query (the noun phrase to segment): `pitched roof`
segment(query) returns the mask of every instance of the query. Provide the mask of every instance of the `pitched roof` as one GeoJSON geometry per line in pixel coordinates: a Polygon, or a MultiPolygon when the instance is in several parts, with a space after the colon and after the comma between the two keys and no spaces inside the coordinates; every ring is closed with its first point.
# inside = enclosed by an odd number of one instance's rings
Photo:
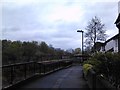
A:
{"type": "Polygon", "coordinates": [[[118,17],[115,22],[115,24],[119,23],[120,21],[120,13],[119,13],[118,17]]]}
{"type": "Polygon", "coordinates": [[[112,40],[117,39],[119,36],[119,34],[118,34],[114,36],[103,43],[99,42],[96,42],[95,45],[98,44],[100,44],[102,46],[107,45],[105,44],[112,40]]]}
{"type": "Polygon", "coordinates": [[[106,43],[114,39],[117,39],[119,36],[119,34],[116,35],[109,39],[104,43],[106,43]]]}

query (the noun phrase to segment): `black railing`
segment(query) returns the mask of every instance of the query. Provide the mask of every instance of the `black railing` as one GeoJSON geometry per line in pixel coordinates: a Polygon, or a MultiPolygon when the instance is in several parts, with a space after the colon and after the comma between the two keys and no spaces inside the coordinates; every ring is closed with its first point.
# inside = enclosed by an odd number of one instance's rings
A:
{"type": "Polygon", "coordinates": [[[11,86],[20,82],[36,75],[44,75],[57,70],[64,68],[68,66],[72,65],[72,60],[64,59],[65,60],[61,60],[55,61],[57,60],[53,61],[54,60],[50,61],[35,62],[19,63],[15,64],[7,65],[2,66],[2,87],[3,89],[11,86]]]}

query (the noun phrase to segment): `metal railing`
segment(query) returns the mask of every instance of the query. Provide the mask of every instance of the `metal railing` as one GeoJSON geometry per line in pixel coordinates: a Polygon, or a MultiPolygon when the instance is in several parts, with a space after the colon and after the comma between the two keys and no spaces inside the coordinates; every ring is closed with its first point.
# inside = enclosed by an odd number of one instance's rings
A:
{"type": "Polygon", "coordinates": [[[36,75],[44,75],[51,72],[64,68],[70,65],[72,65],[72,60],[70,60],[66,59],[66,60],[50,61],[35,62],[19,63],[15,64],[7,65],[2,66],[2,86],[3,90],[5,88],[7,88],[15,84],[27,79],[36,75]]]}

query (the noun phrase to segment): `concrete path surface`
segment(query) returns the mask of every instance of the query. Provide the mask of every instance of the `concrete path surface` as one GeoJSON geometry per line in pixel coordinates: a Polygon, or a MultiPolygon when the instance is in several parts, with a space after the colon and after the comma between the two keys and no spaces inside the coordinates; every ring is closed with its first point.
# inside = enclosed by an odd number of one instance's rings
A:
{"type": "Polygon", "coordinates": [[[85,80],[83,79],[82,74],[82,66],[78,65],[76,66],[74,66],[64,69],[58,71],[45,76],[40,78],[38,78],[27,83],[21,86],[21,90],[23,88],[86,88],[88,90],[88,86],[85,80]]]}

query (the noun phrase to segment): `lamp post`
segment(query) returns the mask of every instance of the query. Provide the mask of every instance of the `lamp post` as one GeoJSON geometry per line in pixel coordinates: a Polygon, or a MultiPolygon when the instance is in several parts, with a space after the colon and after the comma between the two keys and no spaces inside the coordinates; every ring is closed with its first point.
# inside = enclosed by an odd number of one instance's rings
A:
{"type": "Polygon", "coordinates": [[[82,34],[82,61],[83,59],[83,32],[85,32],[81,30],[77,30],[77,32],[81,32],[82,34]]]}

